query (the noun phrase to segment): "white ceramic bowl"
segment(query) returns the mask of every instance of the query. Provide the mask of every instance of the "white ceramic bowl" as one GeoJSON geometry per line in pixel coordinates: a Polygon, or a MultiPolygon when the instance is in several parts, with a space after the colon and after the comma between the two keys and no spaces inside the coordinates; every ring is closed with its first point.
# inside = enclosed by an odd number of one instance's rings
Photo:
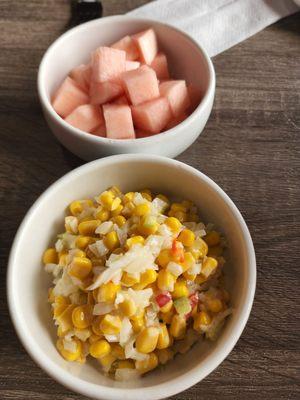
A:
{"type": "Polygon", "coordinates": [[[107,155],[125,153],[148,153],[174,157],[182,152],[193,143],[202,131],[211,112],[215,89],[215,75],[212,63],[205,50],[188,35],[171,26],[151,20],[125,16],[112,16],[88,22],[72,29],[61,36],[49,47],[41,62],[38,74],[38,92],[44,114],[49,126],[57,138],[65,147],[78,156],[86,160],[92,160],[107,155]],[[90,53],[100,45],[109,45],[127,34],[132,34],[152,26],[157,34],[160,48],[165,51],[169,59],[172,72],[172,76],[185,79],[199,88],[203,96],[201,103],[187,119],[177,126],[161,134],[141,139],[116,140],[98,137],[87,133],[71,126],[56,114],[50,103],[51,96],[72,68],[82,63],[88,62],[90,53]]]}
{"type": "Polygon", "coordinates": [[[245,222],[235,205],[216,183],[200,172],[180,162],[159,156],[139,155],[122,155],[105,158],[82,166],[64,176],[45,191],[28,212],[17,233],[10,255],[7,280],[9,309],[17,332],[24,346],[33,359],[50,375],[59,382],[72,390],[96,399],[111,400],[150,400],[159,399],[173,395],[195,384],[204,378],[217,367],[230,352],[243,331],[251,309],[255,290],[256,278],[256,270],[255,255],[251,238],[245,222]],[[197,344],[187,354],[178,356],[164,368],[155,371],[134,383],[125,383],[115,382],[101,374],[93,361],[80,365],[64,361],[55,348],[55,331],[47,298],[47,290],[50,285],[50,278],[41,265],[41,256],[45,248],[52,244],[56,234],[62,230],[64,213],[67,206],[72,200],[96,195],[114,183],[126,191],[137,190],[148,187],[156,191],[180,198],[188,198],[195,202],[206,221],[214,222],[224,233],[228,241],[229,249],[229,261],[226,267],[226,275],[232,298],[233,314],[227,321],[224,329],[216,342],[205,342],[197,344]]]}

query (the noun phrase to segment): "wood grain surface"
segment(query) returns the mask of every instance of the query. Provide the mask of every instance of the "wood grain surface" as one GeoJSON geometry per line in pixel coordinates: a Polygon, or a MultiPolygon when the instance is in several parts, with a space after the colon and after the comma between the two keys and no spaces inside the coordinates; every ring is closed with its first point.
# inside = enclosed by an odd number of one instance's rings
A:
{"type": "MultiPolygon", "coordinates": [[[[299,399],[299,337],[300,197],[300,13],[281,21],[213,59],[217,75],[216,98],[212,114],[202,135],[179,159],[206,173],[228,193],[242,213],[250,229],[256,250],[258,273],[256,297],[250,319],[240,340],[228,358],[205,380],[173,398],[186,400],[243,399],[299,399]]],[[[16,336],[7,310],[5,277],[8,254],[17,228],[26,212],[39,195],[55,180],[83,162],[62,148],[54,139],[42,115],[36,92],[36,78],[38,65],[44,52],[51,42],[67,28],[70,15],[68,0],[38,0],[8,1],[0,0],[0,127],[0,198],[1,227],[0,334],[0,396],[1,400],[24,399],[58,400],[83,399],[53,381],[27,355],[16,336]]],[[[122,13],[146,2],[141,0],[104,0],[105,15],[122,13]]]]}

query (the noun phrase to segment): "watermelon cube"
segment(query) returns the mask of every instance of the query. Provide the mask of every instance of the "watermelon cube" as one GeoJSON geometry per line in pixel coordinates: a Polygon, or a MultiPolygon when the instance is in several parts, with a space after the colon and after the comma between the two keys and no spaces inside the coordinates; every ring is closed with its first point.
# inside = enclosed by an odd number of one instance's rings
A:
{"type": "Polygon", "coordinates": [[[125,89],[129,97],[132,104],[137,105],[155,98],[159,97],[159,87],[157,78],[155,72],[148,66],[145,65],[135,70],[125,72],[122,76],[123,81],[125,89]]]}
{"type": "Polygon", "coordinates": [[[89,102],[89,98],[87,94],[82,90],[72,78],[67,77],[63,82],[54,95],[52,99],[52,105],[54,109],[60,116],[64,118],[69,114],[77,107],[81,105],[85,104],[89,102]]]}
{"type": "Polygon", "coordinates": [[[153,134],[158,133],[163,129],[164,129],[172,117],[172,115],[169,103],[167,99],[163,97],[161,97],[150,101],[136,106],[132,106],[132,113],[134,124],[137,128],[153,133],[153,134]]]}
{"type": "Polygon", "coordinates": [[[100,104],[100,105],[112,100],[117,97],[123,94],[124,91],[122,86],[117,83],[108,81],[106,82],[102,82],[98,83],[92,82],[90,88],[90,103],[93,104],[100,104]]]}
{"type": "Polygon", "coordinates": [[[105,123],[104,123],[90,133],[94,134],[93,135],[101,137],[106,137],[106,130],[105,123]]]}
{"type": "Polygon", "coordinates": [[[176,126],[183,121],[188,117],[188,115],[187,113],[183,113],[183,114],[177,117],[171,119],[168,124],[167,123],[166,129],[170,129],[176,126]]]}
{"type": "Polygon", "coordinates": [[[90,84],[91,73],[91,69],[90,65],[81,64],[70,71],[69,76],[84,90],[88,92],[90,84]]]}
{"type": "Polygon", "coordinates": [[[113,48],[125,51],[126,53],[126,59],[128,60],[133,61],[139,58],[139,51],[137,46],[135,42],[131,37],[127,35],[112,45],[110,46],[113,48]]]}
{"type": "Polygon", "coordinates": [[[102,112],[99,106],[89,105],[91,104],[86,104],[78,107],[70,114],[64,120],[71,125],[86,132],[91,132],[94,130],[104,122],[103,119],[102,112]]]}
{"type": "Polygon", "coordinates": [[[186,86],[186,82],[183,80],[174,80],[170,81],[162,82],[159,87],[161,96],[166,97],[168,100],[173,114],[176,118],[185,112],[190,105],[190,101],[188,91],[186,86]]]}
{"type": "Polygon", "coordinates": [[[140,62],[136,61],[126,61],[126,71],[128,71],[136,69],[140,67],[140,62]]]}
{"type": "Polygon", "coordinates": [[[200,89],[193,85],[194,84],[189,84],[187,87],[191,103],[191,111],[192,111],[199,105],[201,98],[201,93],[200,89]]]}
{"type": "Polygon", "coordinates": [[[128,105],[114,104],[107,104],[103,106],[103,110],[106,128],[106,132],[107,138],[116,139],[134,139],[135,135],[132,118],[131,110],[128,105]]]}
{"type": "Polygon", "coordinates": [[[156,35],[153,29],[152,28],[145,31],[136,34],[132,36],[133,39],[137,45],[140,53],[140,56],[143,62],[149,65],[153,62],[154,59],[157,54],[158,50],[157,40],[156,35]]]}
{"type": "Polygon", "coordinates": [[[168,67],[168,64],[166,55],[163,53],[158,53],[151,64],[151,68],[156,72],[157,77],[159,80],[168,79],[170,78],[168,67]]]}
{"type": "Polygon", "coordinates": [[[96,82],[117,81],[119,78],[121,73],[126,70],[126,53],[122,50],[115,49],[107,47],[100,47],[92,53],[91,65],[92,67],[92,81],[96,82]]]}

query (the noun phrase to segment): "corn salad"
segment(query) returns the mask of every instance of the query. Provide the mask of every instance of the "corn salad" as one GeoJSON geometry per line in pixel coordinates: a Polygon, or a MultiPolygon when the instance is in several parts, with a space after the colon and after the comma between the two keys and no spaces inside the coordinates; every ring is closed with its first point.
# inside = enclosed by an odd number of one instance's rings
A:
{"type": "Polygon", "coordinates": [[[104,373],[118,380],[134,379],[169,361],[178,353],[184,353],[200,338],[215,339],[226,318],[231,312],[229,305],[229,295],[223,284],[223,268],[225,261],[222,255],[226,243],[219,232],[199,221],[198,210],[191,201],[172,202],[162,194],[155,195],[148,189],[137,192],[122,193],[118,187],[112,187],[102,193],[94,199],[75,200],[69,206],[68,214],[65,218],[65,232],[58,235],[55,245],[44,252],[43,261],[46,271],[53,275],[53,285],[49,290],[49,299],[57,331],[57,349],[66,360],[84,363],[89,355],[97,360],[104,373]]]}

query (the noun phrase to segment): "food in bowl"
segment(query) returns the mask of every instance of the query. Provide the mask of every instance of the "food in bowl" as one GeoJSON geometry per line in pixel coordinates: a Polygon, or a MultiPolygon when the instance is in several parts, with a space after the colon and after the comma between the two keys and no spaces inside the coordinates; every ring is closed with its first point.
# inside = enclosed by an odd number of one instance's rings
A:
{"type": "Polygon", "coordinates": [[[224,286],[224,263],[223,252],[225,245],[224,239],[212,226],[199,222],[198,210],[190,201],[172,202],[162,194],[155,195],[149,190],[123,193],[116,187],[112,187],[93,199],[75,200],[70,204],[68,214],[65,218],[65,232],[59,234],[55,246],[46,250],[43,256],[46,271],[54,275],[53,285],[49,290],[49,298],[58,336],[57,347],[60,353],[66,360],[84,363],[89,355],[97,360],[105,373],[117,380],[134,379],[169,361],[178,353],[185,353],[200,338],[215,339],[231,310],[229,306],[229,295],[224,286]]]}
{"type": "Polygon", "coordinates": [[[140,138],[154,135],[174,127],[188,117],[188,116],[200,102],[199,90],[192,85],[187,85],[185,80],[175,80],[171,78],[167,57],[164,53],[159,52],[155,30],[151,28],[131,36],[127,35],[109,47],[101,46],[92,53],[88,64],[82,64],[72,69],[52,98],[52,105],[55,111],[70,125],[91,134],[112,139],[129,139],[140,138]]]}

